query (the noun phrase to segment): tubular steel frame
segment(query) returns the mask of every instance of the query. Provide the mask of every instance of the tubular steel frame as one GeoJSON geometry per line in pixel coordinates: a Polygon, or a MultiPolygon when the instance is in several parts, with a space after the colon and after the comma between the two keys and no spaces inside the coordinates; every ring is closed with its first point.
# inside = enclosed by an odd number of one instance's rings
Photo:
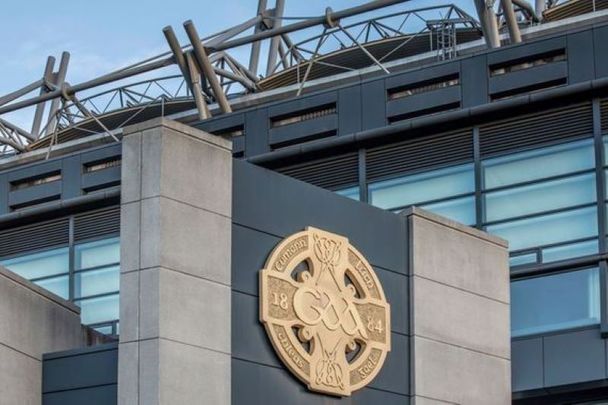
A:
{"type": "MultiPolygon", "coordinates": [[[[260,80],[294,67],[298,70],[298,95],[302,93],[314,63],[348,71],[354,68],[328,63],[319,57],[344,49],[357,48],[381,71],[390,72],[382,63],[385,59],[419,35],[429,35],[431,39],[430,50],[436,50],[439,61],[456,57],[456,28],[473,28],[482,31],[490,47],[499,46],[498,25],[507,24],[513,43],[521,40],[518,25],[526,21],[539,21],[538,12],[525,0],[501,0],[498,13],[494,12],[496,0],[475,0],[480,22],[453,4],[395,12],[386,15],[370,17],[344,26],[341,20],[391,6],[405,3],[412,0],[377,0],[336,12],[327,7],[324,15],[313,17],[284,17],[285,0],[275,0],[275,8],[268,8],[267,0],[259,0],[256,16],[242,23],[201,39],[193,23],[187,20],[183,25],[190,43],[182,47],[170,25],[162,30],[170,50],[164,53],[82,83],[71,85],[66,80],[70,54],[63,52],[56,72],[54,56],[48,56],[42,78],[0,98],[0,157],[28,151],[31,145],[43,138],[49,138],[49,154],[52,145],[58,142],[58,133],[73,127],[86,134],[105,133],[118,142],[113,130],[126,125],[151,106],[160,107],[160,114],[165,115],[165,106],[178,102],[194,102],[200,120],[211,117],[209,104],[216,103],[223,114],[231,112],[230,99],[244,94],[264,91],[259,87],[260,80]],[[109,84],[159,70],[174,65],[179,69],[179,74],[137,81],[108,90],[99,89],[109,84]],[[35,106],[30,129],[22,128],[10,121],[5,114],[35,106]],[[366,43],[398,38],[389,52],[378,58],[368,51],[366,43]],[[232,56],[227,51],[250,44],[248,67],[232,56]],[[298,41],[291,40],[290,34],[308,34],[306,30],[320,27],[323,32],[298,41]],[[259,73],[262,43],[268,40],[265,74],[259,73]],[[118,124],[106,125],[104,118],[115,112],[124,112],[118,124]],[[422,15],[426,12],[438,13],[442,18],[429,18],[422,15]],[[424,26],[421,30],[411,30],[412,23],[424,26]],[[306,65],[305,72],[300,80],[300,67],[306,65]],[[95,123],[94,129],[86,127],[85,123],[95,123]],[[85,95],[96,89],[102,90],[93,95],[85,95]],[[37,96],[24,98],[37,90],[37,96]]],[[[548,8],[563,4],[560,0],[547,0],[541,8],[548,8]]]]}

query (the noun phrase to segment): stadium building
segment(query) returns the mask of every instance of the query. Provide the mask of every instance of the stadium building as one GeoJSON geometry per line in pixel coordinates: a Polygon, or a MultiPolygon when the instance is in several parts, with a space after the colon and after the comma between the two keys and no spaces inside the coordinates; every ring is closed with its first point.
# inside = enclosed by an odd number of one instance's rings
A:
{"type": "Polygon", "coordinates": [[[190,43],[183,47],[170,26],[163,30],[170,52],[83,83],[66,83],[70,54],[48,58],[42,78],[0,100],[0,404],[342,404],[600,404],[608,401],[608,0],[476,2],[477,17],[452,4],[418,9],[408,0],[382,0],[295,21],[284,16],[284,0],[270,7],[261,0],[256,16],[250,20],[201,40],[192,21],[183,24],[190,43]],[[31,129],[15,124],[12,113],[31,112],[31,129]],[[247,62],[230,55],[236,48],[250,51],[247,62]]]}

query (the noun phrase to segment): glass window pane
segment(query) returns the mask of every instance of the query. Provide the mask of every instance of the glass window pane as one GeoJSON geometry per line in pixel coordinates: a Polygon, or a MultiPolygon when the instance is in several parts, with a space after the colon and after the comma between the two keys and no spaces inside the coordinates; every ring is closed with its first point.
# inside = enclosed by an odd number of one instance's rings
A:
{"type": "Polygon", "coordinates": [[[484,187],[487,189],[565,174],[572,172],[593,168],[595,160],[592,140],[581,141],[529,151],[489,160],[482,162],[484,187]]]}
{"type": "Polygon", "coordinates": [[[474,192],[474,177],[472,164],[458,166],[429,172],[369,184],[370,203],[381,208],[390,209],[412,205],[416,203],[441,199],[465,193],[474,192]]]}
{"type": "Polygon", "coordinates": [[[69,279],[67,275],[58,277],[35,281],[35,285],[36,284],[45,289],[65,299],[69,299],[69,279]]]}
{"type": "Polygon", "coordinates": [[[587,208],[515,221],[511,222],[487,227],[487,231],[508,240],[510,250],[519,250],[535,246],[539,246],[571,240],[582,239],[592,237],[597,235],[597,216],[595,207],[587,208]]]}
{"type": "Polygon", "coordinates": [[[358,201],[360,196],[359,191],[359,187],[352,187],[350,188],[344,189],[336,191],[337,194],[353,199],[358,201]]]}
{"type": "Polygon", "coordinates": [[[119,290],[119,266],[114,266],[112,267],[89,271],[81,272],[75,274],[75,297],[77,298],[84,297],[112,292],[119,290]]]}
{"type": "Polygon", "coordinates": [[[593,241],[588,241],[571,244],[550,248],[545,248],[542,252],[543,262],[550,262],[585,256],[598,253],[598,240],[591,240],[593,241]]]}
{"type": "Polygon", "coordinates": [[[81,307],[81,319],[83,324],[90,324],[110,321],[118,319],[119,315],[119,294],[109,296],[82,300],[75,303],[81,307]]]}
{"type": "Polygon", "coordinates": [[[112,333],[112,325],[106,325],[108,326],[103,326],[94,328],[97,332],[108,335],[111,335],[112,333]]]}
{"type": "Polygon", "coordinates": [[[82,269],[117,263],[120,261],[120,249],[119,238],[111,238],[82,244],[75,247],[75,257],[76,269],[82,269]]]}
{"type": "Polygon", "coordinates": [[[5,267],[24,278],[31,279],[44,277],[56,274],[67,273],[69,270],[69,265],[68,248],[66,247],[27,255],[1,261],[5,267]]]}
{"type": "Polygon", "coordinates": [[[516,266],[533,263],[536,263],[537,257],[536,253],[527,253],[529,254],[524,254],[510,257],[510,258],[509,262],[510,266],[516,266]]]}
{"type": "Polygon", "coordinates": [[[512,189],[489,193],[484,196],[486,221],[492,221],[537,213],[589,203],[596,201],[596,194],[595,173],[580,176],[521,187],[512,189]]]}
{"type": "Polygon", "coordinates": [[[598,268],[590,269],[511,282],[511,314],[512,336],[518,336],[555,330],[570,328],[599,323],[599,273],[598,268]]]}
{"type": "Polygon", "coordinates": [[[472,225],[476,223],[475,214],[475,201],[474,196],[440,202],[427,205],[423,205],[422,208],[426,209],[434,213],[438,214],[467,225],[472,225]]]}

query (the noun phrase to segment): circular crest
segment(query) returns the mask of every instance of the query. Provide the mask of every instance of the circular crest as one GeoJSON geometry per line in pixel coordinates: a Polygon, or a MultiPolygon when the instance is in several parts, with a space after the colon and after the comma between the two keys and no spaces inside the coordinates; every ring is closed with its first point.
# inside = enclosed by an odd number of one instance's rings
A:
{"type": "Polygon", "coordinates": [[[365,258],[350,244],[347,238],[309,226],[305,231],[294,234],[280,242],[272,252],[260,274],[260,317],[275,350],[290,371],[306,384],[310,390],[341,396],[346,396],[368,384],[379,372],[390,349],[390,308],[376,274],[365,258]]]}

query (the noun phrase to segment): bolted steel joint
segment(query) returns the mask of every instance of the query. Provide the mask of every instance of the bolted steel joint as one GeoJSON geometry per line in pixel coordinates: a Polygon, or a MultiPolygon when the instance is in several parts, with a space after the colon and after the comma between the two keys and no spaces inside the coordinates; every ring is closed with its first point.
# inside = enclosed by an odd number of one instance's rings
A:
{"type": "Polygon", "coordinates": [[[325,11],[325,20],[323,24],[325,28],[330,29],[330,28],[334,28],[339,25],[340,21],[339,19],[335,20],[334,20],[332,15],[333,13],[333,9],[332,11],[331,7],[327,7],[325,11]]]}

